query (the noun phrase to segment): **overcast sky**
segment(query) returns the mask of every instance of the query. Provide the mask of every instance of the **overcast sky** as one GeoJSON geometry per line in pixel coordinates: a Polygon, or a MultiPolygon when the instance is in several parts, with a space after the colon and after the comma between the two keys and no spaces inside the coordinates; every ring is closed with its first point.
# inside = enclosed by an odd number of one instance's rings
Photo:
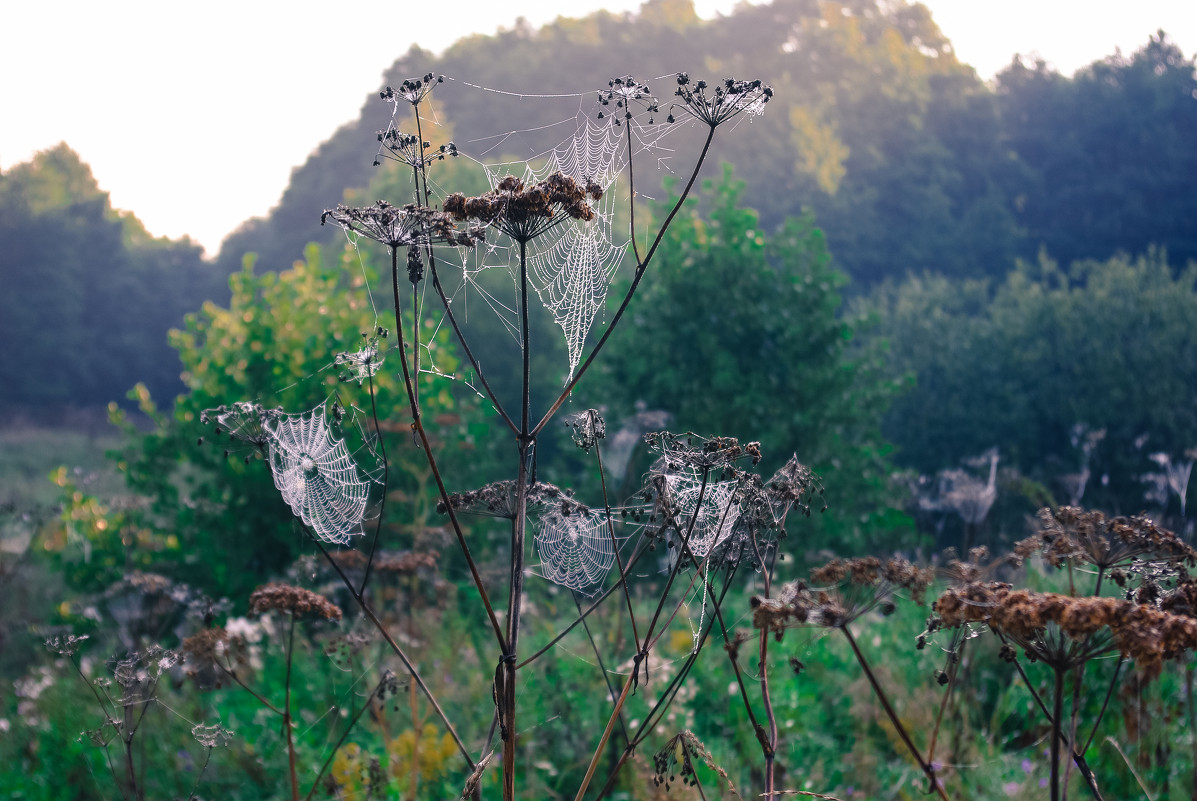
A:
{"type": "MultiPolygon", "coordinates": [[[[278,201],[293,168],[340,125],[356,117],[365,96],[379,85],[383,71],[415,42],[436,53],[467,33],[491,33],[522,15],[538,26],[558,16],[566,4],[543,1],[419,3],[415,0],[340,5],[309,0],[208,0],[198,4],[155,0],[61,0],[53,3],[15,2],[0,5],[0,26],[6,33],[0,65],[0,171],[64,140],[81,155],[117,208],[134,211],[154,235],[191,236],[214,255],[222,238],[248,217],[265,214],[278,201]]],[[[988,79],[1019,53],[1037,53],[1066,74],[1119,48],[1129,54],[1162,27],[1189,56],[1197,49],[1197,0],[926,0],[938,24],[954,44],[958,57],[988,79]]],[[[571,0],[569,14],[577,17],[601,7],[620,12],[637,8],[640,0],[571,0]]],[[[735,0],[695,0],[700,16],[730,13],[735,0]]]]}

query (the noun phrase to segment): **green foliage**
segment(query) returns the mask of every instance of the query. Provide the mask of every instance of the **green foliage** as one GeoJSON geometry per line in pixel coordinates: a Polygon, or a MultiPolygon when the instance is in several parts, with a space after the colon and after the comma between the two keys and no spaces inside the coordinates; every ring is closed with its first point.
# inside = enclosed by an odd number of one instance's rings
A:
{"type": "Polygon", "coordinates": [[[1191,324],[1197,317],[1197,264],[1177,273],[1159,251],[1134,259],[1122,256],[1103,262],[1079,262],[1067,273],[1049,260],[1023,265],[998,285],[925,275],[877,289],[866,305],[881,322],[871,336],[889,341],[891,375],[914,375],[917,387],[893,403],[882,430],[898,446],[897,460],[924,472],[934,472],[998,444],[1004,460],[1052,489],[1058,502],[1069,500],[1059,479],[1081,469],[1081,453],[1069,440],[1077,423],[1092,431],[1107,431],[1091,458],[1092,479],[1084,496],[1086,504],[1130,514],[1144,507],[1144,487],[1138,476],[1154,467],[1146,456],[1162,450],[1177,458],[1197,443],[1197,414],[1191,401],[1197,391],[1196,353],[1191,324]]]}
{"type": "Polygon", "coordinates": [[[88,167],[63,144],[0,175],[0,279],[6,290],[0,294],[0,336],[8,345],[0,354],[0,403],[33,407],[102,405],[121,397],[137,381],[146,381],[159,393],[178,390],[176,362],[166,343],[166,330],[182,321],[183,314],[198,298],[216,295],[215,271],[201,260],[202,250],[186,240],[178,242],[151,238],[134,216],[113,211],[107,195],[100,191],[88,167]]]}
{"type": "MultiPolygon", "coordinates": [[[[931,269],[953,274],[999,274],[1008,269],[1019,243],[1013,219],[1011,155],[1002,138],[994,96],[967,66],[961,64],[924,7],[859,0],[842,3],[796,0],[741,5],[728,16],[704,22],[687,2],[653,0],[635,14],[619,15],[601,11],[580,19],[561,18],[536,30],[527,25],[459,41],[438,57],[416,48],[397,60],[384,77],[393,86],[409,76],[432,71],[506,90],[521,91],[534,84],[543,93],[573,93],[600,88],[612,77],[669,75],[694,52],[704,54],[710,76],[767,75],[776,91],[768,114],[752,121],[752,136],[721,143],[720,153],[754,189],[753,205],[769,230],[813,207],[842,266],[854,278],[867,282],[910,269],[931,269]]],[[[304,241],[305,224],[345,191],[369,202],[380,194],[361,191],[372,179],[360,149],[382,116],[372,101],[359,119],[341,129],[297,171],[278,209],[269,218],[253,221],[227,243],[220,259],[229,270],[243,251],[256,250],[272,261],[296,257],[304,241]]],[[[521,133],[484,157],[500,161],[505,148],[520,147],[524,156],[557,145],[561,137],[559,110],[509,102],[505,94],[472,92],[448,83],[435,94],[437,130],[423,132],[435,143],[449,137],[447,130],[521,133]]],[[[655,195],[660,177],[685,168],[671,164],[668,169],[636,175],[641,192],[655,195]]],[[[671,136],[679,152],[690,151],[701,131],[681,130],[671,136]]],[[[652,82],[664,108],[671,92],[667,79],[652,82]]],[[[497,144],[488,139],[482,146],[458,142],[464,153],[497,144]]]]}
{"type": "MultiPolygon", "coordinates": [[[[639,404],[671,413],[673,429],[732,436],[762,442],[770,468],[779,467],[793,452],[825,478],[830,508],[820,519],[823,535],[856,547],[883,532],[890,536],[903,519],[887,510],[894,500],[888,486],[887,448],[875,426],[897,387],[879,375],[880,350],[853,347],[853,327],[838,316],[846,277],[834,267],[823,238],[810,216],[789,220],[772,236],[763,231],[757,213],[742,206],[743,183],[732,180],[729,167],[721,183],[706,182],[701,202],[689,202],[671,226],[629,311],[630,330],[617,335],[603,356],[607,380],[601,392],[590,390],[596,402],[612,404],[625,415],[639,404]]],[[[614,291],[610,303],[617,303],[625,293],[614,291]]],[[[655,216],[663,216],[666,207],[657,206],[655,216]]]]}
{"type": "MultiPolygon", "coordinates": [[[[112,412],[134,439],[118,460],[132,490],[152,501],[140,518],[145,527],[170,533],[177,541],[179,563],[171,566],[176,576],[211,593],[243,596],[265,575],[275,575],[294,560],[303,541],[256,448],[224,439],[200,425],[201,412],[238,399],[253,400],[291,412],[306,411],[336,395],[357,425],[344,426],[354,447],[363,444],[354,429],[373,430],[369,384],[339,383],[334,361],[336,353],[356,350],[376,327],[393,327],[393,321],[377,318],[366,288],[379,282],[365,255],[347,249],[340,264],[326,266],[317,247],[288,271],[255,274],[252,257],[230,281],[232,296],[228,309],[207,302],[199,313],[188,315],[185,329],[171,333],[190,391],[177,399],[170,419],[158,413],[144,388],[137,392],[142,409],[154,422],[154,430],[141,437],[116,408],[112,412]],[[197,435],[208,437],[197,445],[197,435]]],[[[418,491],[428,483],[426,464],[407,430],[407,397],[395,376],[398,365],[384,362],[373,382],[391,468],[389,490],[413,505],[412,513],[384,532],[383,547],[393,547],[420,532],[433,514],[430,497],[418,491]]],[[[457,443],[445,463],[468,477],[488,466],[487,420],[472,396],[457,398],[452,381],[423,374],[420,384],[424,413],[438,423],[437,436],[457,443]]],[[[459,366],[446,329],[434,332],[430,323],[421,335],[438,370],[452,376],[459,366]]]]}
{"type": "Polygon", "coordinates": [[[1030,180],[1022,182],[1018,202],[1018,223],[1026,228],[1032,246],[1045,246],[1052,257],[1066,264],[1081,258],[1107,259],[1120,251],[1139,253],[1153,244],[1164,248],[1179,264],[1197,258],[1197,235],[1191,222],[1197,214],[1197,195],[1193,191],[1197,157],[1192,146],[1193,131],[1197,129],[1197,64],[1161,31],[1130,57],[1116,54],[1086,67],[1069,80],[1039,61],[1029,66],[1018,59],[998,77],[998,100],[1008,141],[1030,172],[1030,180]]]}

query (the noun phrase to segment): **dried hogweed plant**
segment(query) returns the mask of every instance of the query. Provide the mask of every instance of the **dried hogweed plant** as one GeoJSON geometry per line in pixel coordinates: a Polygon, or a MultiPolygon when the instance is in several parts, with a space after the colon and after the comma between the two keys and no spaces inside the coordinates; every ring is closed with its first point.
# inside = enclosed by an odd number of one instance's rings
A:
{"type": "MultiPolygon", "coordinates": [[[[357,465],[340,432],[338,414],[329,421],[321,407],[299,416],[243,402],[209,411],[205,417],[229,437],[258,449],[303,531],[432,709],[462,758],[464,794],[476,795],[492,752],[498,751],[504,801],[518,796],[521,732],[528,725],[521,714],[520,676],[572,629],[582,626],[597,659],[631,664],[621,688],[608,684],[611,708],[575,795],[582,801],[618,725],[623,746],[601,792],[609,792],[622,766],[662,720],[717,622],[766,761],[766,792],[773,792],[773,763],[777,734],[762,668],[763,714],[756,713],[734,652],[737,640],[720,607],[740,563],[770,573],[790,510],[807,514],[823,493],[816,477],[795,459],[769,480],[744,469],[761,461],[762,446],[729,438],[653,433],[645,444],[660,455],[636,496],[621,504],[609,496],[602,456],[605,422],[595,409],[571,417],[574,442],[594,457],[602,496],[583,503],[572,491],[538,480],[538,443],[619,325],[711,151],[717,130],[741,114],[760,115],[773,92],[759,80],[695,81],[681,72],[666,119],[658,121],[661,106],[648,85],[627,75],[610,80],[575,136],[521,175],[492,173],[491,189],[479,195],[440,191],[428,175],[448,158],[473,158],[451,141],[434,146],[424,131],[430,94],[454,83],[431,73],[385,89],[380,98],[392,106],[392,123],[378,135],[377,164],[389,159],[411,173],[413,196],[404,202],[334,207],[319,222],[341,227],[352,241],[375,241],[390,257],[394,341],[384,365],[399,372],[413,438],[423,454],[449,531],[466,568],[491,641],[493,707],[463,726],[489,735],[462,738],[369,592],[372,577],[393,567],[379,547],[385,538],[389,473],[375,395],[385,327],[377,327],[360,351],[337,354],[335,366],[369,392],[378,467],[357,465]],[[486,399],[512,438],[510,477],[477,489],[456,487],[445,473],[420,392],[424,321],[433,312],[450,328],[486,399]],[[453,286],[470,258],[485,264],[506,252],[514,289],[511,330],[519,349],[519,400],[511,406],[496,392],[460,319],[453,286]],[[636,157],[672,127],[696,127],[706,135],[678,197],[653,232],[639,228],[634,203],[636,157]],[[551,404],[533,408],[534,353],[529,321],[536,298],[553,314],[566,336],[570,354],[569,377],[551,404]],[[579,616],[530,657],[524,652],[526,579],[538,575],[570,592],[579,616]],[[509,521],[510,559],[502,586],[485,577],[462,517],[475,515],[509,521]],[[690,652],[659,690],[648,682],[650,658],[674,618],[694,604],[701,609],[690,652]],[[615,594],[633,640],[624,654],[604,654],[586,618],[615,594]],[[587,335],[623,254],[633,257],[630,284],[601,334],[586,352],[587,335]],[[666,575],[646,613],[632,596],[632,568],[662,545],[666,575]],[[654,692],[647,719],[633,735],[624,723],[624,708],[633,693],[654,692]],[[626,197],[627,236],[615,241],[613,203],[626,197]],[[360,535],[363,549],[353,560],[329,547],[351,545],[360,535]],[[539,565],[528,565],[529,531],[539,565]]],[[[294,623],[304,615],[338,619],[341,611],[322,597],[296,587],[268,584],[251,597],[252,610],[287,616],[287,695],[281,703],[258,699],[282,717],[288,740],[292,797],[298,798],[289,679],[294,623]]],[[[185,649],[196,671],[249,688],[239,673],[242,644],[215,627],[188,640],[185,649]]],[[[699,742],[682,739],[682,753],[714,764],[699,742]]]]}
{"type": "Polygon", "coordinates": [[[1102,512],[1064,507],[1040,512],[1037,534],[1018,544],[1012,559],[1042,558],[1051,567],[1067,572],[1068,593],[1041,592],[1017,588],[1006,582],[987,580],[975,573],[962,575],[937,598],[929,628],[960,630],[975,626],[989,631],[1002,642],[1000,657],[1013,664],[1050,727],[1050,793],[1053,801],[1067,796],[1068,777],[1075,765],[1094,797],[1101,798],[1097,781],[1085,758],[1108,706],[1126,662],[1132,662],[1147,681],[1159,674],[1164,663],[1197,649],[1197,619],[1192,616],[1192,580],[1187,571],[1197,564],[1197,553],[1173,533],[1160,528],[1144,516],[1107,518],[1102,512]],[[1080,730],[1086,668],[1093,660],[1118,655],[1100,709],[1086,738],[1080,730]],[[1028,676],[1024,662],[1046,666],[1052,673],[1052,697],[1044,700],[1028,676]],[[1120,598],[1102,594],[1107,578],[1116,586],[1120,598]]]}

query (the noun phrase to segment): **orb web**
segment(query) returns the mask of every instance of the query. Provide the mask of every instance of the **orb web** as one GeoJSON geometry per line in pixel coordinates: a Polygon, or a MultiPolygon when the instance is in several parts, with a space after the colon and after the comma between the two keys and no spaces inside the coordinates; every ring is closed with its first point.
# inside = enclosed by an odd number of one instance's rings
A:
{"type": "MultiPolygon", "coordinates": [[[[731,538],[740,515],[739,505],[735,500],[736,481],[707,482],[704,487],[702,479],[695,470],[665,475],[665,500],[670,506],[677,530],[669,535],[680,542],[690,530],[688,544],[697,559],[703,559],[713,550],[731,538]]],[[[671,559],[677,552],[681,546],[671,549],[671,559]]]]}
{"type": "MultiPolygon", "coordinates": [[[[603,197],[592,204],[597,217],[592,222],[558,226],[532,243],[528,260],[529,281],[544,307],[550,312],[565,337],[570,367],[568,382],[580,362],[585,340],[606,299],[607,292],[626,251],[627,237],[617,238],[612,226],[615,210],[615,184],[624,166],[623,144],[620,129],[584,119],[574,135],[548,152],[538,168],[526,163],[521,177],[528,183],[540,181],[559,171],[582,186],[592,180],[603,189],[603,197]]],[[[509,173],[511,165],[485,166],[490,184],[495,184],[509,173]]]]}
{"type": "Polygon", "coordinates": [[[615,544],[610,526],[612,521],[604,512],[574,511],[568,515],[563,514],[557,507],[542,514],[537,524],[534,542],[537,554],[541,561],[539,572],[546,579],[584,595],[592,595],[599,587],[615,561],[615,544]]]}
{"type": "Polygon", "coordinates": [[[370,481],[363,479],[343,440],[333,437],[322,405],[306,413],[281,417],[270,430],[269,461],[275,485],[293,512],[325,543],[345,545],[353,535],[362,534],[362,523],[369,498],[370,481]]]}

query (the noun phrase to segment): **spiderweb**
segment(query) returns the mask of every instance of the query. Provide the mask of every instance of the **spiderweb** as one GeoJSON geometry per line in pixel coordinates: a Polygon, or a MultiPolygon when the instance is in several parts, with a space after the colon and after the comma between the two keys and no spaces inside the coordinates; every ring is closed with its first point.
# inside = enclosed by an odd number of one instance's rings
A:
{"type": "Polygon", "coordinates": [[[537,524],[534,546],[541,561],[539,572],[545,579],[587,596],[594,594],[615,561],[615,543],[612,538],[610,526],[612,521],[604,512],[576,511],[566,516],[556,507],[541,516],[537,524]]]}
{"type": "Polygon", "coordinates": [[[270,430],[269,461],[275,485],[293,512],[324,542],[344,545],[355,535],[363,533],[361,526],[368,502],[371,482],[363,479],[343,440],[334,438],[326,421],[324,406],[320,405],[308,413],[282,416],[270,430]]]}
{"type": "MultiPolygon", "coordinates": [[[[620,198],[619,181],[629,167],[629,146],[637,154],[654,156],[656,169],[668,171],[671,152],[660,141],[686,125],[665,125],[661,114],[654,125],[651,113],[645,119],[613,114],[595,90],[553,95],[528,95],[472,84],[449,77],[433,91],[451,109],[451,96],[477,95],[483,105],[501,96],[527,109],[529,127],[496,133],[469,130],[450,150],[478,168],[489,189],[510,174],[531,185],[559,172],[583,186],[592,181],[603,190],[602,198],[590,203],[596,217],[588,223],[568,222],[527,243],[528,284],[563,334],[569,367],[567,381],[571,380],[582,358],[587,337],[605,308],[608,290],[622,263],[630,241],[629,223],[616,221],[618,211],[627,211],[627,191],[620,198]]],[[[448,300],[458,321],[468,321],[470,304],[479,301],[491,310],[516,344],[522,344],[519,259],[518,247],[496,231],[472,249],[438,248],[438,266],[460,268],[457,277],[445,281],[448,300]]],[[[424,103],[418,109],[436,161],[444,156],[435,148],[438,106],[424,103]]],[[[379,133],[383,140],[395,138],[405,118],[412,116],[412,105],[390,98],[395,104],[387,130],[379,133]]],[[[430,203],[462,188],[437,184],[438,166],[431,162],[425,176],[433,193],[430,203]]],[[[632,91],[632,85],[611,81],[611,92],[632,91]]],[[[643,84],[636,84],[635,103],[643,110],[643,84]]],[[[435,337],[427,337],[419,346],[431,352],[435,337]]],[[[645,187],[656,185],[658,179],[646,176],[645,187]]],[[[438,372],[430,358],[429,370],[438,372]]],[[[443,316],[432,331],[445,323],[443,316]]],[[[437,314],[425,305],[428,315],[437,314]]]]}
{"type": "MultiPolygon", "coordinates": [[[[528,260],[530,284],[565,336],[570,367],[568,381],[580,362],[587,334],[605,303],[608,288],[626,251],[627,237],[617,238],[613,229],[616,198],[615,184],[625,164],[625,155],[620,130],[609,124],[597,124],[582,118],[578,131],[572,137],[551,150],[537,169],[530,163],[524,164],[523,177],[526,183],[540,181],[558,171],[581,185],[594,180],[603,190],[603,198],[593,204],[597,219],[589,223],[559,226],[534,242],[528,260]]],[[[510,172],[511,164],[485,166],[489,182],[493,185],[510,172]]]]}
{"type": "Polygon", "coordinates": [[[705,487],[697,471],[684,471],[665,475],[665,500],[670,506],[676,525],[677,548],[672,549],[671,558],[680,558],[681,542],[690,530],[688,544],[697,559],[703,559],[714,549],[731,538],[740,515],[740,509],[734,498],[737,482],[733,481],[706,482],[705,487]]]}

